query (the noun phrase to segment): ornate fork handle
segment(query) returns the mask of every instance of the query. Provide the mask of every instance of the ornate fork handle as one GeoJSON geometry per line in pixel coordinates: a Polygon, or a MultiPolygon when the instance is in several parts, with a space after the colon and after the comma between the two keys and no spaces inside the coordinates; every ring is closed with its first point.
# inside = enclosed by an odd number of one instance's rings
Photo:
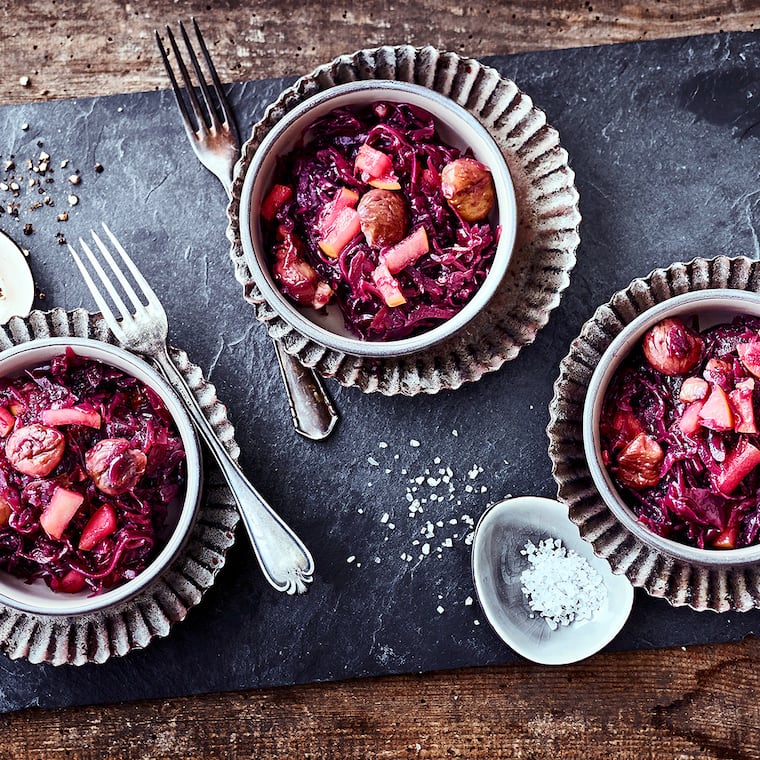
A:
{"type": "Polygon", "coordinates": [[[314,564],[311,554],[298,537],[270,507],[244,475],[212,430],[195,397],[171,359],[164,347],[151,355],[168,381],[181,398],[196,427],[218,464],[236,501],[246,529],[262,569],[268,580],[276,589],[291,594],[307,592],[308,584],[313,580],[314,564]]]}

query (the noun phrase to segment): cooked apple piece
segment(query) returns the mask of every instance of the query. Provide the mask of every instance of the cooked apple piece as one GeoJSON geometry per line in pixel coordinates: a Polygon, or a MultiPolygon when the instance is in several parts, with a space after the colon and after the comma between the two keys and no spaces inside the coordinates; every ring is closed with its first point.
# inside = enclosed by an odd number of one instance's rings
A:
{"type": "Polygon", "coordinates": [[[685,380],[682,385],[679,394],[679,400],[683,402],[688,403],[698,400],[705,399],[709,391],[709,385],[705,379],[697,377],[690,377],[685,380]]]}
{"type": "Polygon", "coordinates": [[[293,192],[290,186],[281,184],[274,184],[272,188],[264,200],[261,207],[261,216],[268,221],[273,221],[277,213],[293,196],[293,192]]]}
{"type": "Polygon", "coordinates": [[[316,228],[320,238],[325,238],[330,232],[335,225],[338,216],[343,209],[348,208],[355,208],[359,200],[359,194],[354,190],[344,187],[340,187],[331,201],[322,210],[316,223],[316,228]]]}
{"type": "Polygon", "coordinates": [[[712,548],[721,549],[732,549],[736,547],[737,531],[736,527],[725,528],[712,543],[712,548]]]}
{"type": "Polygon", "coordinates": [[[393,165],[391,156],[364,143],[359,149],[356,157],[354,166],[355,170],[363,181],[378,189],[398,190],[401,186],[393,170],[393,165]]]}
{"type": "Polygon", "coordinates": [[[337,258],[349,242],[361,232],[360,216],[356,210],[347,206],[339,212],[332,226],[324,238],[318,241],[319,248],[330,258],[337,258]]]}
{"type": "Polygon", "coordinates": [[[737,383],[734,390],[729,393],[729,398],[734,414],[735,420],[734,429],[737,433],[754,434],[758,432],[755,417],[753,399],[755,382],[753,378],[748,378],[743,381],[737,383]]]}
{"type": "Polygon", "coordinates": [[[15,424],[15,417],[10,410],[4,407],[0,407],[0,437],[5,437],[11,432],[15,424]]]}
{"type": "Polygon", "coordinates": [[[727,395],[723,389],[718,385],[713,385],[711,391],[700,412],[699,416],[702,426],[717,431],[733,430],[734,426],[735,418],[727,395]]]}
{"type": "Polygon", "coordinates": [[[387,306],[392,307],[396,307],[406,302],[406,299],[401,291],[398,283],[384,263],[380,263],[372,273],[372,279],[380,292],[387,306]]]}
{"type": "Polygon", "coordinates": [[[685,435],[692,436],[702,427],[700,415],[705,402],[701,400],[697,400],[689,404],[679,419],[677,424],[681,430],[685,435]]]}
{"type": "Polygon", "coordinates": [[[40,418],[43,424],[53,427],[69,425],[82,425],[94,428],[99,429],[101,425],[101,416],[95,409],[87,409],[79,407],[69,407],[58,409],[49,409],[42,411],[40,418]]]}
{"type": "Polygon", "coordinates": [[[49,504],[40,515],[40,524],[47,534],[52,538],[60,540],[70,521],[83,503],[84,498],[80,493],[57,486],[54,491],[49,504]]]}
{"type": "Polygon", "coordinates": [[[429,251],[429,241],[424,227],[420,226],[409,235],[394,246],[383,253],[381,259],[385,264],[391,274],[395,274],[416,261],[423,255],[429,251]]]}
{"type": "Polygon", "coordinates": [[[760,340],[748,343],[739,343],[736,347],[740,360],[744,367],[754,376],[760,378],[760,340]]]}
{"type": "Polygon", "coordinates": [[[89,551],[99,544],[102,540],[113,533],[117,527],[117,520],[114,508],[110,504],[106,503],[98,508],[89,519],[83,530],[77,547],[81,550],[89,551]]]}
{"type": "Polygon", "coordinates": [[[86,585],[86,578],[82,573],[75,569],[71,569],[55,583],[53,585],[54,590],[66,593],[76,593],[84,589],[86,585]]]}
{"type": "Polygon", "coordinates": [[[727,457],[715,481],[716,486],[720,492],[726,496],[730,496],[742,481],[760,462],[760,450],[744,438],[740,438],[739,444],[727,457]]]}

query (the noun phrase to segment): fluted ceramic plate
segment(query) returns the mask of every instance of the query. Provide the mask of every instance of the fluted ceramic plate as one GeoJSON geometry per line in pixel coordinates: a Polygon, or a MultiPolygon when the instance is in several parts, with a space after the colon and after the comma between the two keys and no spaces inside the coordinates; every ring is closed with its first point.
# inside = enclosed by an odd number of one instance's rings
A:
{"type": "Polygon", "coordinates": [[[676,263],[665,269],[657,269],[644,278],[637,279],[597,310],[572,343],[568,355],[562,360],[550,407],[550,421],[547,429],[552,470],[558,489],[558,498],[567,505],[570,519],[577,524],[582,537],[592,545],[597,556],[607,559],[615,572],[624,573],[633,585],[644,588],[650,595],[664,598],[674,606],[689,606],[696,610],[743,611],[760,607],[760,567],[756,565],[734,566],[710,566],[670,556],[643,542],[617,520],[596,489],[585,457],[582,432],[585,396],[594,370],[605,351],[623,328],[650,307],[681,293],[716,288],[760,292],[760,262],[745,257],[712,259],[697,258],[687,263],[676,263]]]}
{"type": "MultiPolygon", "coordinates": [[[[234,500],[215,467],[208,467],[204,491],[195,525],[184,547],[166,571],[136,596],[118,605],[84,615],[68,616],[43,616],[22,612],[0,605],[0,648],[12,659],[25,658],[34,663],[46,662],[52,665],[98,663],[148,645],[153,638],[167,636],[172,626],[185,618],[190,609],[197,605],[225,563],[226,553],[234,541],[234,529],[239,519],[234,500]]],[[[26,319],[14,317],[0,331],[0,350],[38,338],[75,336],[115,343],[113,337],[101,317],[80,309],[68,312],[60,308],[48,312],[32,311],[26,319]]],[[[225,408],[217,398],[214,386],[205,380],[199,368],[190,362],[184,351],[170,348],[172,358],[198,400],[206,417],[233,458],[237,459],[239,451],[225,408]]]]}
{"type": "Polygon", "coordinates": [[[455,388],[479,378],[517,356],[522,347],[532,343],[560,301],[576,261],[580,219],[574,176],[556,130],[547,124],[546,116],[516,84],[478,61],[428,47],[388,46],[342,56],[301,78],[270,105],[245,145],[235,171],[227,232],[236,276],[257,318],[267,326],[269,334],[306,365],[346,386],[355,386],[366,392],[413,395],[455,388]],[[261,293],[246,262],[240,238],[240,214],[249,212],[239,205],[244,176],[263,137],[288,111],[314,94],[343,83],[357,80],[393,80],[410,82],[433,89],[461,105],[487,128],[506,158],[516,192],[518,215],[517,241],[507,274],[489,304],[461,332],[429,349],[401,357],[381,358],[352,356],[323,347],[282,319],[261,293]]]}
{"type": "Polygon", "coordinates": [[[625,577],[613,574],[608,563],[594,555],[591,547],[580,538],[577,527],[568,519],[566,506],[554,500],[531,496],[523,496],[493,504],[483,515],[477,525],[472,547],[472,573],[479,601],[491,625],[504,642],[524,658],[543,664],[557,665],[572,663],[593,655],[613,640],[626,623],[633,605],[633,588],[625,577]],[[532,611],[522,591],[521,574],[531,565],[521,552],[529,540],[537,547],[541,541],[549,538],[561,540],[562,546],[582,557],[601,578],[607,594],[599,609],[587,619],[578,619],[552,630],[543,618],[532,611]]]}

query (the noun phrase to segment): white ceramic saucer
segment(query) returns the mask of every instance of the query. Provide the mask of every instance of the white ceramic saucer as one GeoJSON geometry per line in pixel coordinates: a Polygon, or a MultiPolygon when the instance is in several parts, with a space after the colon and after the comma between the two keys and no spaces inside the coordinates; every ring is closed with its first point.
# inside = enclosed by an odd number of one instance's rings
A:
{"type": "Polygon", "coordinates": [[[572,663],[590,656],[604,647],[619,633],[629,616],[633,602],[633,587],[625,576],[613,574],[608,563],[594,555],[591,546],[580,537],[578,529],[568,518],[566,507],[559,502],[539,497],[525,496],[496,503],[483,514],[477,525],[472,550],[472,572],[478,598],[486,616],[497,634],[518,654],[537,663],[555,665],[572,663]],[[606,601],[590,620],[578,620],[553,630],[538,613],[532,612],[522,589],[520,575],[530,565],[521,552],[529,540],[536,546],[545,538],[561,539],[563,545],[583,558],[601,575],[607,590],[606,601]]]}
{"type": "Polygon", "coordinates": [[[32,275],[25,257],[22,251],[14,241],[4,233],[0,232],[0,324],[4,324],[13,316],[19,316],[24,317],[28,315],[34,301],[34,287],[32,275]]]}

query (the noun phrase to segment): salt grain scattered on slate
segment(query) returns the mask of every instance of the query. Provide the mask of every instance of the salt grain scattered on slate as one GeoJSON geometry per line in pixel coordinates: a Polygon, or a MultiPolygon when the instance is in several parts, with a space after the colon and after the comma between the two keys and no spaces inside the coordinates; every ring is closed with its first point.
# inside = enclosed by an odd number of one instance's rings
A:
{"type": "MultiPolygon", "coordinates": [[[[449,464],[442,461],[440,456],[434,456],[428,466],[420,465],[414,471],[401,460],[401,454],[390,452],[388,442],[380,440],[377,445],[379,452],[367,454],[366,461],[373,470],[375,478],[380,477],[379,472],[396,480],[404,491],[395,510],[391,507],[379,515],[378,522],[389,532],[397,529],[396,546],[399,540],[408,540],[408,547],[396,554],[397,549],[388,547],[404,566],[442,558],[446,550],[454,550],[457,545],[471,546],[474,536],[475,519],[466,512],[466,506],[472,505],[479,512],[487,506],[480,497],[489,491],[489,487],[476,482],[485,472],[483,467],[477,463],[449,464]]],[[[409,439],[408,445],[416,451],[424,447],[419,439],[409,439]]],[[[375,511],[358,508],[357,513],[374,517],[375,511]]],[[[346,560],[356,568],[362,567],[354,555],[346,560]]],[[[474,603],[469,595],[462,604],[467,608],[474,603]]],[[[387,544],[390,534],[386,532],[382,541],[387,544]]],[[[454,438],[459,436],[455,428],[451,433],[454,438]]],[[[367,488],[373,489],[373,481],[368,481],[367,488]]],[[[438,604],[438,613],[442,615],[443,607],[438,604]]],[[[375,557],[374,562],[379,565],[381,558],[375,557]]]]}

